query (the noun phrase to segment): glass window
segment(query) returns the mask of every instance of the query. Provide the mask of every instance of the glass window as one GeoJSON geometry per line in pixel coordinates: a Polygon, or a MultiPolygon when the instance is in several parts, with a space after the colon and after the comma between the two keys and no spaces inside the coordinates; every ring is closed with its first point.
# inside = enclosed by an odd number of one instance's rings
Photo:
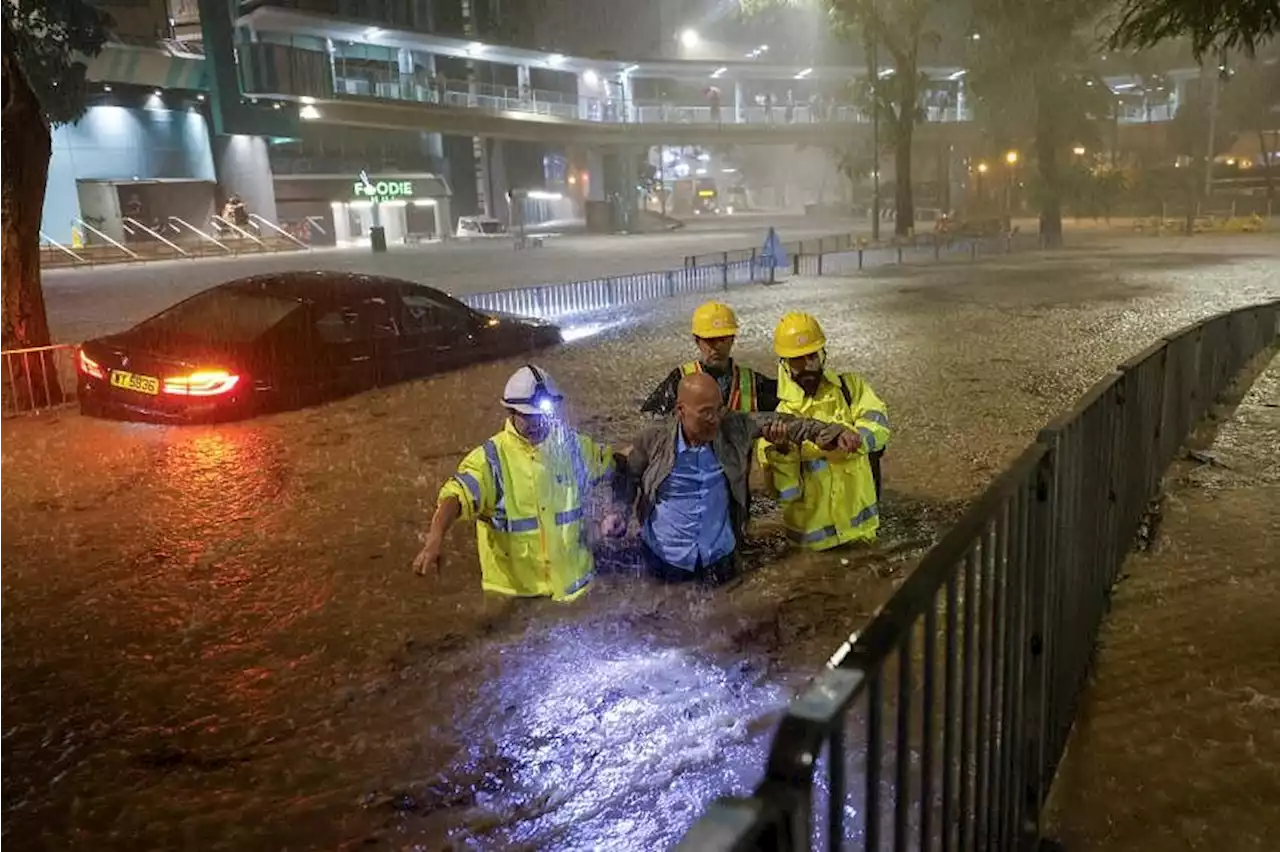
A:
{"type": "Polygon", "coordinates": [[[460,305],[436,296],[425,290],[416,290],[402,294],[401,298],[404,308],[404,326],[406,334],[438,332],[444,330],[465,328],[470,314],[460,305]]]}
{"type": "Polygon", "coordinates": [[[161,337],[170,336],[215,341],[248,342],[264,334],[293,312],[301,309],[301,304],[295,300],[260,293],[246,292],[234,289],[215,288],[196,295],[139,324],[138,329],[161,337]]]}
{"type": "Polygon", "coordinates": [[[354,304],[329,311],[317,318],[315,325],[318,337],[323,343],[338,345],[374,339],[392,338],[399,334],[397,323],[388,301],[381,297],[373,297],[354,304]]]}

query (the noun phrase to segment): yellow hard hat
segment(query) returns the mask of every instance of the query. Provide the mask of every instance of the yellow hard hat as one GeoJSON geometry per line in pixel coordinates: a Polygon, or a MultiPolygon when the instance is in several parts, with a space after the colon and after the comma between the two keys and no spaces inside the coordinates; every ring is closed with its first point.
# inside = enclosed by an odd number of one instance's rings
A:
{"type": "Polygon", "coordinates": [[[738,332],[738,321],[735,313],[732,308],[722,302],[707,302],[698,307],[693,313],[692,322],[692,332],[694,336],[707,339],[736,336],[738,332]]]}
{"type": "Polygon", "coordinates": [[[801,312],[790,312],[783,316],[774,331],[774,349],[781,358],[794,358],[809,355],[820,351],[825,347],[826,339],[822,327],[816,318],[809,314],[801,312]]]}

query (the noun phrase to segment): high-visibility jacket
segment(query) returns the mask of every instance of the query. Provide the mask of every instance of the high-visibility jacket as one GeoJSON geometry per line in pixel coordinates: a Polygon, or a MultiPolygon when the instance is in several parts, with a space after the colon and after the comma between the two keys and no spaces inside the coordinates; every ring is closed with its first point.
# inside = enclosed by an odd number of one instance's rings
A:
{"type": "Polygon", "coordinates": [[[763,442],[759,454],[761,464],[770,474],[772,486],[783,509],[784,523],[791,538],[803,547],[819,551],[854,541],[874,540],[879,523],[875,486],[867,454],[884,448],[891,434],[885,405],[866,382],[856,375],[825,370],[823,380],[814,396],[807,396],[783,363],[779,370],[779,413],[839,423],[859,432],[863,445],[855,454],[822,450],[810,441],[784,451],[763,442]]]}
{"type": "MultiPolygon", "coordinates": [[[[749,413],[757,411],[759,402],[756,391],[756,375],[750,368],[740,366],[735,362],[733,366],[732,388],[727,405],[729,410],[749,413]]],[[[703,372],[704,368],[700,361],[691,361],[680,365],[683,376],[703,372]]]]}
{"type": "Polygon", "coordinates": [[[558,428],[541,444],[533,445],[520,435],[508,419],[502,431],[468,454],[440,491],[438,501],[455,496],[462,506],[462,518],[475,521],[484,590],[515,596],[547,596],[567,601],[583,593],[593,574],[594,562],[585,532],[587,500],[592,486],[613,474],[613,451],[567,428],[558,428]]]}

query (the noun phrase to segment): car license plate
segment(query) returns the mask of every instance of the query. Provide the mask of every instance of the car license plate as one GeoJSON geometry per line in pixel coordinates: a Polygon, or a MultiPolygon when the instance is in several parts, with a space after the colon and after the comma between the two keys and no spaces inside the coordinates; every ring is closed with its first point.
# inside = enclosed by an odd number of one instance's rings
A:
{"type": "Polygon", "coordinates": [[[124,371],[112,370],[110,381],[111,386],[150,395],[159,395],[159,378],[140,375],[124,371]]]}

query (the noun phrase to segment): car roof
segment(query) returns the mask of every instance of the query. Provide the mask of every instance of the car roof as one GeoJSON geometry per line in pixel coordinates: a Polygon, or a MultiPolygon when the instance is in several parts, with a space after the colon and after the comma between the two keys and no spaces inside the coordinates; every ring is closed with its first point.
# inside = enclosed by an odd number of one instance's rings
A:
{"type": "Polygon", "coordinates": [[[327,303],[392,290],[422,289],[444,296],[442,292],[428,286],[398,279],[357,273],[329,271],[293,271],[256,275],[223,283],[216,288],[264,295],[310,303],[327,303]]]}

